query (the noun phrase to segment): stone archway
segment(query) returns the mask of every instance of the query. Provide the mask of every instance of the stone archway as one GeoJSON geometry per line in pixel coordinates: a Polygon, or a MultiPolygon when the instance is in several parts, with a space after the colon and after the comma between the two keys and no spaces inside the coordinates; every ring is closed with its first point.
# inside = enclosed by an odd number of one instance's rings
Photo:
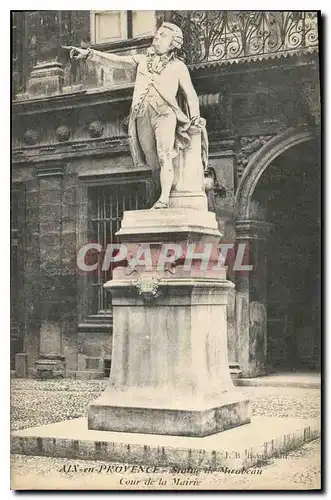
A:
{"type": "Polygon", "coordinates": [[[244,221],[250,219],[250,206],[254,191],[262,175],[270,163],[281,154],[290,148],[314,138],[316,134],[315,131],[304,129],[295,129],[291,128],[282,133],[277,135],[268,141],[250,160],[241,179],[236,192],[234,209],[235,217],[235,221],[244,221]]]}
{"type": "Polygon", "coordinates": [[[258,265],[263,274],[256,275],[247,273],[236,278],[236,336],[237,360],[245,378],[266,374],[267,370],[267,285],[265,277],[267,264],[266,257],[266,243],[269,231],[272,226],[272,220],[267,221],[259,218],[254,206],[253,197],[256,188],[263,174],[271,163],[279,156],[291,148],[315,138],[317,133],[313,130],[304,129],[289,129],[272,138],[265,144],[251,158],[240,181],[236,194],[234,207],[236,238],[237,243],[245,242],[254,258],[254,263],[258,265]]]}

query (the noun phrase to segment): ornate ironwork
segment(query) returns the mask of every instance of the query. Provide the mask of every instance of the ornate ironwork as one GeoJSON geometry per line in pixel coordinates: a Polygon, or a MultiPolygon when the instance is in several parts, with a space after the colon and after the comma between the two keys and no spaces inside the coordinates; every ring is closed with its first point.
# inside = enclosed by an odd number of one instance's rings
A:
{"type": "Polygon", "coordinates": [[[184,50],[187,64],[191,64],[217,62],[223,60],[235,60],[244,58],[259,57],[277,53],[285,53],[317,47],[318,41],[317,12],[299,12],[239,11],[211,11],[171,11],[171,21],[180,26],[184,35],[184,50]]]}

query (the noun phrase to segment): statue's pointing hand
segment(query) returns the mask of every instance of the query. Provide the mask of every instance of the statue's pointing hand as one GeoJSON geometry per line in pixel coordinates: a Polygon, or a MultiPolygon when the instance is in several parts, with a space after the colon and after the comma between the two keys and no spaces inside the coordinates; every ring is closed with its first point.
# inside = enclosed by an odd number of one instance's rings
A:
{"type": "Polygon", "coordinates": [[[69,53],[70,59],[76,60],[81,59],[86,59],[89,53],[89,50],[72,46],[62,46],[62,49],[68,50],[71,52],[69,53]]]}

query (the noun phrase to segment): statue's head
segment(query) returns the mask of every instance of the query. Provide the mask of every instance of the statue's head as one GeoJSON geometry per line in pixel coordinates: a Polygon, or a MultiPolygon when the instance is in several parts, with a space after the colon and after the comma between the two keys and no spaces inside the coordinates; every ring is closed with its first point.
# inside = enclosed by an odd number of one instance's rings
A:
{"type": "Polygon", "coordinates": [[[168,22],[164,22],[157,32],[153,40],[152,45],[157,55],[161,55],[165,54],[174,49],[180,50],[183,44],[183,34],[180,28],[176,25],[168,22]]]}

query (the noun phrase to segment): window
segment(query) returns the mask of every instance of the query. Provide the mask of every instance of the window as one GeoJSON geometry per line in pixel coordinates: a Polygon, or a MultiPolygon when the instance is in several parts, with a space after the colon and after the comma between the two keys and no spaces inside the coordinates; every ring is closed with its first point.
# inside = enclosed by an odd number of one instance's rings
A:
{"type": "Polygon", "coordinates": [[[92,43],[102,43],[128,39],[133,38],[152,35],[156,32],[156,22],[155,11],[113,11],[92,11],[91,16],[91,39],[92,43]]]}
{"type": "Polygon", "coordinates": [[[141,182],[125,183],[106,186],[92,186],[88,188],[88,235],[89,241],[97,242],[102,245],[103,251],[89,256],[89,264],[98,262],[98,267],[96,272],[93,276],[90,285],[92,289],[88,296],[93,298],[90,311],[91,314],[104,314],[111,309],[110,294],[104,291],[103,284],[112,278],[112,274],[111,269],[107,271],[102,271],[102,264],[107,244],[118,243],[118,239],[114,234],[119,230],[124,211],[129,210],[137,210],[145,207],[145,183],[141,182]]]}
{"type": "Polygon", "coordinates": [[[132,11],[132,37],[134,38],[138,37],[151,35],[156,32],[156,22],[155,11],[132,11]]]}
{"type": "Polygon", "coordinates": [[[93,12],[91,18],[92,18],[91,35],[92,41],[99,43],[115,41],[128,38],[128,34],[127,17],[125,11],[101,11],[97,12],[93,12]]]}

